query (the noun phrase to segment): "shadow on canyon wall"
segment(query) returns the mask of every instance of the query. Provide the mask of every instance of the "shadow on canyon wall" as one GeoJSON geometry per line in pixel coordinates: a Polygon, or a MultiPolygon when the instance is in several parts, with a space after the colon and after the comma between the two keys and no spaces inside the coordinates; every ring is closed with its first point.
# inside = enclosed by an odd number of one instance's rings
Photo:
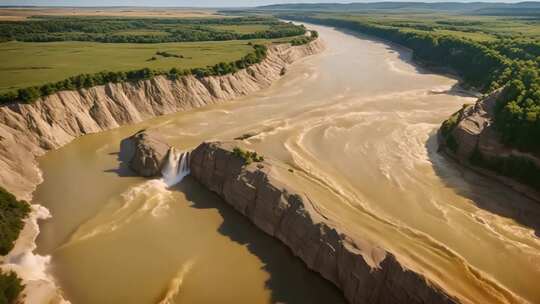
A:
{"type": "MultiPolygon", "coordinates": [[[[269,278],[266,282],[265,287],[270,290],[272,303],[286,303],[291,304],[298,303],[343,304],[347,303],[340,290],[330,282],[324,279],[318,274],[308,269],[304,263],[298,258],[282,243],[261,231],[242,215],[216,195],[197,182],[193,177],[187,176],[178,184],[169,190],[183,192],[193,209],[216,209],[224,220],[218,229],[219,233],[227,237],[232,241],[244,246],[261,260],[264,265],[263,269],[269,274],[269,278]]],[[[120,151],[112,154],[117,155],[119,166],[105,171],[115,173],[121,177],[137,176],[130,168],[128,161],[132,155],[129,147],[123,146],[120,151]]]]}
{"type": "Polygon", "coordinates": [[[223,218],[223,222],[217,231],[231,240],[247,247],[249,251],[258,257],[266,265],[262,268],[271,276],[266,283],[266,287],[271,291],[271,303],[330,303],[337,304],[346,302],[340,290],[331,283],[327,281],[314,272],[308,269],[300,259],[294,256],[287,247],[258,229],[247,219],[213,193],[209,191],[189,176],[174,188],[178,191],[182,191],[191,203],[193,208],[202,209],[216,209],[223,218]]]}
{"type": "Polygon", "coordinates": [[[429,138],[425,145],[427,149],[429,158],[436,174],[446,185],[460,195],[470,200],[478,207],[485,210],[503,217],[510,218],[523,225],[533,229],[536,236],[540,238],[540,204],[517,192],[502,183],[468,169],[438,152],[437,136],[435,132],[429,138]]]}

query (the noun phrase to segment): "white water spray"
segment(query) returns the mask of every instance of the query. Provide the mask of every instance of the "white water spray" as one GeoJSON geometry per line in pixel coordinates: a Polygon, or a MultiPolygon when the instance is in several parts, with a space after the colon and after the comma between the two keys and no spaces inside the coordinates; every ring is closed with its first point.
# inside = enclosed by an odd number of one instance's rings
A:
{"type": "Polygon", "coordinates": [[[162,170],[163,180],[168,187],[170,187],[178,183],[186,176],[190,174],[190,165],[189,161],[190,157],[190,151],[178,151],[173,147],[168,150],[167,162],[162,170]]]}
{"type": "Polygon", "coordinates": [[[113,200],[99,213],[93,218],[89,220],[78,228],[67,243],[62,246],[68,246],[76,242],[81,241],[106,233],[111,233],[137,219],[150,213],[156,217],[163,216],[168,210],[168,204],[171,200],[171,193],[167,188],[174,186],[190,173],[189,165],[190,151],[178,151],[174,148],[170,148],[167,154],[167,158],[166,163],[162,170],[162,178],[151,180],[130,188],[121,195],[120,201],[113,200]]]}

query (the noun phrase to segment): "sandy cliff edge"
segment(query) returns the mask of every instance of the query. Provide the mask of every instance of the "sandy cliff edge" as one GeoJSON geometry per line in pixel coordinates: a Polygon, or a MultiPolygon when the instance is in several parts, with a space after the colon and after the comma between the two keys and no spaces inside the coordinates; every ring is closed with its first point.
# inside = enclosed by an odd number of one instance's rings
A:
{"type": "MultiPolygon", "coordinates": [[[[260,63],[230,75],[205,77],[200,79],[193,76],[186,76],[174,81],[162,76],[143,81],[111,84],[73,91],[62,91],[40,99],[31,104],[13,104],[0,106],[0,184],[20,199],[31,200],[33,191],[42,181],[41,173],[37,165],[36,157],[67,144],[77,137],[139,122],[154,117],[226,101],[250,94],[268,87],[282,76],[282,71],[290,64],[304,57],[321,52],[325,47],[320,38],[305,45],[295,46],[288,44],[273,45],[269,47],[267,57],[260,63]]],[[[16,242],[14,250],[7,256],[3,258],[0,268],[13,270],[17,272],[26,286],[23,295],[25,303],[67,303],[60,294],[53,280],[46,272],[49,257],[34,255],[35,241],[39,232],[38,220],[50,217],[46,208],[38,205],[32,205],[33,210],[16,242]]]]}

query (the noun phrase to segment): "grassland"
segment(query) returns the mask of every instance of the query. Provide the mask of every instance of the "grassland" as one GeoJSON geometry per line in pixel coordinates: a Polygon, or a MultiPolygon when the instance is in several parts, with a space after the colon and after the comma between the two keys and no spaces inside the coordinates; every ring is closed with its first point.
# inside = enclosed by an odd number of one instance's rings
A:
{"type": "MultiPolygon", "coordinates": [[[[207,67],[222,63],[234,62],[253,52],[253,45],[266,44],[279,41],[289,41],[306,32],[303,27],[281,22],[275,18],[255,17],[219,18],[158,18],[104,17],[100,15],[87,17],[71,16],[37,15],[22,21],[0,21],[0,46],[0,94],[17,93],[18,89],[24,89],[62,81],[74,76],[104,72],[129,72],[146,68],[160,74],[173,68],[181,71],[207,67]]],[[[81,14],[89,10],[84,9],[76,12],[81,14]]],[[[149,13],[152,17],[157,12],[153,10],[149,13]]],[[[134,10],[142,15],[144,11],[134,10]]],[[[106,11],[111,14],[116,10],[106,11]]]]}
{"type": "Polygon", "coordinates": [[[246,34],[256,32],[260,32],[265,31],[270,29],[270,26],[263,24],[252,24],[250,25],[219,25],[209,26],[212,28],[216,30],[222,31],[233,32],[240,34],[246,34]]]}
{"type": "MultiPolygon", "coordinates": [[[[48,82],[60,81],[69,77],[85,73],[91,74],[103,71],[129,71],[148,67],[155,70],[164,70],[176,67],[180,69],[187,69],[212,65],[222,62],[230,62],[238,59],[246,55],[253,50],[248,41],[236,41],[212,42],[161,43],[157,44],[127,44],[84,42],[57,42],[37,43],[15,42],[0,43],[0,93],[26,87],[38,85],[48,82]],[[159,51],[183,56],[183,58],[173,57],[166,57],[155,55],[159,51]],[[156,60],[150,60],[153,56],[156,60]]],[[[262,40],[250,40],[252,44],[269,43],[272,41],[262,40]]]]}

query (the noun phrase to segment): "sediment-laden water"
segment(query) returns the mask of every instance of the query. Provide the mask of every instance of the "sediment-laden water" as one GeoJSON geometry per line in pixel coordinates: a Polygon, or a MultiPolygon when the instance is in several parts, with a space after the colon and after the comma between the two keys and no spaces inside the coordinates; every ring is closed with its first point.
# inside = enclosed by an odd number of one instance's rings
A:
{"type": "Polygon", "coordinates": [[[81,138],[41,159],[44,181],[35,192],[34,201],[50,208],[53,218],[42,223],[38,246],[39,254],[51,255],[50,269],[68,299],[75,303],[336,303],[343,302],[340,291],[310,271],[283,246],[264,234],[188,176],[172,187],[170,180],[146,180],[133,176],[118,159],[119,140],[142,128],[155,128],[180,149],[189,150],[205,140],[229,140],[247,133],[257,134],[245,141],[263,156],[281,160],[294,170],[289,181],[314,199],[329,218],[343,224],[351,233],[391,251],[407,266],[421,273],[468,303],[540,303],[538,283],[540,276],[540,206],[499,184],[463,170],[436,153],[435,133],[440,123],[463,104],[475,100],[460,94],[453,79],[420,70],[410,63],[411,52],[384,43],[350,35],[325,27],[316,27],[327,46],[326,52],[293,64],[285,77],[268,89],[234,102],[161,117],[140,124],[81,138]]]}

